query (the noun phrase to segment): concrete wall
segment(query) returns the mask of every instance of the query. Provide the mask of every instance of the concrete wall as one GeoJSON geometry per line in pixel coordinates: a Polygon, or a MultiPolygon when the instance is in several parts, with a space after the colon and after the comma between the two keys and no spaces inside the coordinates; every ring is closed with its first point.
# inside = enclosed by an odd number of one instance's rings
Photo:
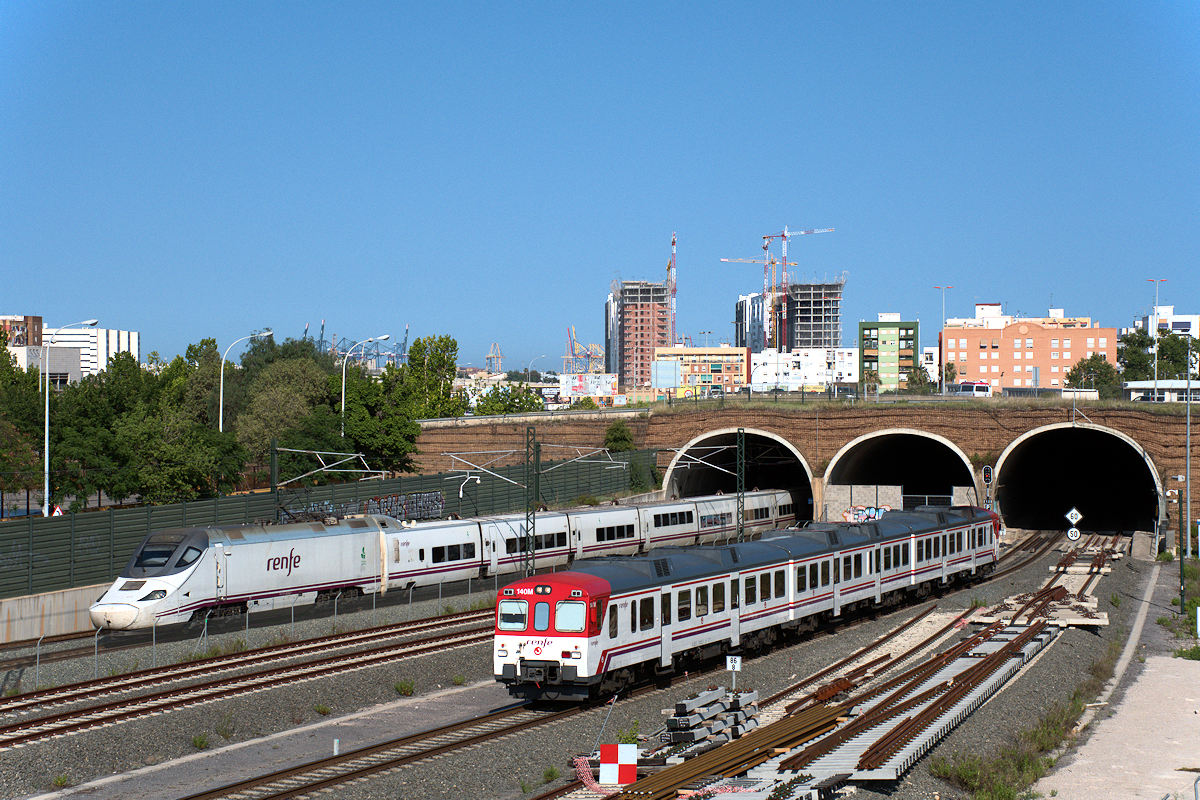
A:
{"type": "Polygon", "coordinates": [[[872,517],[872,509],[884,508],[893,509],[903,509],[903,503],[901,486],[828,484],[824,487],[823,498],[826,520],[836,521],[868,519],[872,517]]]}
{"type": "Polygon", "coordinates": [[[0,644],[30,639],[36,639],[43,635],[49,636],[94,630],[88,614],[88,609],[104,592],[110,584],[101,584],[53,592],[4,599],[0,600],[0,644]]]}

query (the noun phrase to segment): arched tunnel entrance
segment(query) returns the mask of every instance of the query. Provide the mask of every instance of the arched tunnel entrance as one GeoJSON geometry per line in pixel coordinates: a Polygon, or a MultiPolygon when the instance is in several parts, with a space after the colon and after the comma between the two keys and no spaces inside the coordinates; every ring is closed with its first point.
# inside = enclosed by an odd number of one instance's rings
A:
{"type": "Polygon", "coordinates": [[[998,508],[1008,526],[1035,529],[1064,530],[1070,526],[1064,516],[1074,506],[1082,515],[1080,529],[1091,531],[1154,531],[1159,507],[1160,485],[1154,468],[1133,442],[1114,431],[1099,427],[1065,423],[1060,426],[1035,430],[1014,442],[999,459],[996,472],[996,495],[998,508]]]}
{"type": "MultiPolygon", "coordinates": [[[[689,497],[723,492],[729,495],[737,491],[737,430],[725,429],[705,434],[695,439],[677,453],[668,470],[664,483],[668,497],[689,497]]],[[[744,433],[745,453],[744,481],[746,489],[782,489],[791,492],[798,520],[812,519],[813,499],[811,476],[808,466],[798,452],[782,438],[762,431],[746,429],[744,433]]]]}
{"type": "Polygon", "coordinates": [[[830,462],[826,479],[826,511],[829,519],[838,519],[860,506],[912,507],[925,504],[944,505],[955,503],[981,504],[975,496],[973,473],[965,455],[952,443],[944,438],[918,431],[895,430],[868,434],[847,444],[830,462]],[[873,491],[864,491],[864,487],[872,487],[873,491]]]}

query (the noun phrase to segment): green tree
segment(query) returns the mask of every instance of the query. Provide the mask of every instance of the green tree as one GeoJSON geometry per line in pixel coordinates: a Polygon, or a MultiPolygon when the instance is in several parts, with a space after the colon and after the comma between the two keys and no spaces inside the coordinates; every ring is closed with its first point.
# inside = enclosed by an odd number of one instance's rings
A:
{"type": "Polygon", "coordinates": [[[1089,357],[1082,359],[1070,368],[1065,379],[1067,388],[1095,388],[1102,399],[1114,399],[1122,396],[1122,379],[1115,366],[1106,360],[1102,354],[1096,353],[1089,357]]]}
{"type": "Polygon", "coordinates": [[[571,409],[586,410],[594,410],[599,408],[594,399],[589,396],[585,396],[578,399],[571,403],[571,409]]]}
{"type": "Polygon", "coordinates": [[[410,387],[406,386],[404,370],[389,365],[376,381],[356,369],[353,382],[348,373],[346,435],[368,459],[371,465],[393,470],[411,470],[411,456],[416,450],[415,441],[421,430],[411,414],[410,387]]]}
{"type": "Polygon", "coordinates": [[[493,415],[545,410],[545,405],[541,397],[524,386],[497,385],[476,400],[475,413],[481,415],[493,415]]]}
{"type": "Polygon", "coordinates": [[[217,431],[188,419],[179,408],[149,409],[143,407],[120,418],[116,424],[115,437],[125,461],[135,467],[122,475],[125,482],[115,492],[118,497],[139,495],[143,502],[159,504],[206,498],[228,490],[236,484],[244,464],[245,452],[232,437],[220,435],[217,431]]]}
{"type": "Polygon", "coordinates": [[[410,345],[407,364],[404,369],[407,396],[412,404],[413,418],[433,418],[462,416],[467,409],[467,402],[462,393],[455,392],[453,388],[459,346],[453,337],[444,335],[420,337],[410,345]]]}
{"type": "Polygon", "coordinates": [[[938,384],[930,378],[928,374],[924,368],[918,364],[908,373],[907,384],[907,392],[919,395],[930,395],[938,392],[938,384]]]}
{"type": "MultiPolygon", "coordinates": [[[[11,492],[36,489],[40,485],[41,473],[41,458],[34,437],[22,433],[16,426],[4,419],[0,419],[0,491],[11,492]]],[[[0,507],[0,518],[4,512],[0,507]]]]}
{"type": "Polygon", "coordinates": [[[0,329],[0,418],[15,426],[21,433],[35,439],[41,434],[44,422],[39,372],[35,369],[22,370],[17,368],[15,358],[7,348],[7,334],[0,329]]]}
{"type": "Polygon", "coordinates": [[[636,450],[633,433],[624,420],[614,420],[607,428],[605,434],[605,447],[612,452],[624,452],[636,450]]]}
{"type": "Polygon", "coordinates": [[[264,367],[251,387],[248,406],[237,419],[236,434],[238,442],[244,447],[252,459],[265,462],[272,439],[282,437],[288,430],[299,426],[319,402],[328,403],[329,387],[328,377],[312,360],[302,359],[277,360],[264,367]]]}
{"type": "Polygon", "coordinates": [[[1124,381],[1134,381],[1149,380],[1153,378],[1154,360],[1152,353],[1153,347],[1153,340],[1148,332],[1139,328],[1121,336],[1118,341],[1117,361],[1124,381]]]}

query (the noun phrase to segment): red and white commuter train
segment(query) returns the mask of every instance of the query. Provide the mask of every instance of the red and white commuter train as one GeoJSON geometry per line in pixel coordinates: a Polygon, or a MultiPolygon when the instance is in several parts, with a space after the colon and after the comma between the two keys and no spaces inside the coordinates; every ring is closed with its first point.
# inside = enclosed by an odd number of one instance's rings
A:
{"type": "MultiPolygon", "coordinates": [[[[524,569],[524,513],[466,519],[408,523],[383,515],[365,515],[326,522],[200,527],[154,531],[145,538],[115,582],[88,611],[97,628],[134,629],[181,622],[212,613],[240,613],[264,611],[338,596],[364,594],[517,573],[524,569]]],[[[670,501],[602,506],[538,513],[535,525],[535,563],[538,568],[560,568],[589,556],[630,555],[666,545],[707,544],[729,540],[736,532],[736,495],[714,495],[670,501]]],[[[745,493],[745,529],[754,534],[796,522],[790,492],[770,490],[745,493]]]]}
{"type": "Polygon", "coordinates": [[[523,578],[502,588],[498,597],[493,657],[495,678],[514,695],[529,698],[581,700],[616,691],[635,681],[679,670],[683,666],[733,650],[755,650],[773,642],[781,633],[812,628],[820,621],[859,607],[899,604],[912,596],[926,596],[936,586],[992,572],[998,559],[999,515],[979,507],[961,507],[888,512],[875,521],[860,523],[809,523],[803,528],[766,533],[760,540],[721,545],[660,548],[644,554],[580,560],[567,571],[523,578]]]}

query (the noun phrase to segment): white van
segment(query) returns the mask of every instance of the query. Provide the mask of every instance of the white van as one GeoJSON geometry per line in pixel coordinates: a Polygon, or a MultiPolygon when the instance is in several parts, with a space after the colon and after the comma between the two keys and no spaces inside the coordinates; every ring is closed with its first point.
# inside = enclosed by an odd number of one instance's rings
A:
{"type": "Polygon", "coordinates": [[[993,390],[991,385],[986,382],[960,382],[954,389],[955,396],[970,397],[989,397],[993,396],[993,390]]]}

